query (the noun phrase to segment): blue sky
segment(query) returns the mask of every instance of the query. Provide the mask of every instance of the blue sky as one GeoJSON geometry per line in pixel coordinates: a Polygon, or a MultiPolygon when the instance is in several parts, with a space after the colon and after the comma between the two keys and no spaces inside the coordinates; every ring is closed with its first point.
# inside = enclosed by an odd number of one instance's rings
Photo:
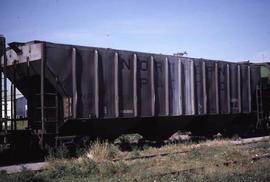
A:
{"type": "Polygon", "coordinates": [[[86,0],[71,1],[65,0],[1,0],[0,5],[0,33],[5,35],[8,42],[17,41],[45,40],[54,42],[105,47],[167,54],[171,54],[183,51],[187,51],[189,57],[197,57],[233,61],[243,61],[247,60],[256,61],[270,61],[270,0],[264,0],[165,0],[161,1],[141,0],[134,1],[128,0],[94,0],[96,1],[86,0]]]}

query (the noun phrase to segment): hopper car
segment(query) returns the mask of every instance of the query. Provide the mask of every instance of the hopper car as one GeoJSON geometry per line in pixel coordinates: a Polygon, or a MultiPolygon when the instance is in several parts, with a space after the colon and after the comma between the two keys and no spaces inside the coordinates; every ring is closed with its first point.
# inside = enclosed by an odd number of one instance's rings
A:
{"type": "Polygon", "coordinates": [[[16,90],[20,91],[27,100],[27,117],[28,125],[27,130],[31,136],[36,136],[41,145],[52,143],[55,139],[67,136],[87,135],[92,137],[113,138],[125,133],[139,133],[147,138],[166,138],[176,131],[181,130],[190,130],[196,133],[205,133],[260,130],[269,128],[270,67],[269,63],[234,62],[158,54],[93,47],[52,43],[44,41],[14,42],[5,47],[5,38],[1,36],[1,95],[3,107],[1,109],[1,132],[5,134],[16,133],[18,123],[20,119],[16,118],[16,104],[12,105],[11,117],[7,118],[7,78],[11,83],[12,87],[11,102],[16,100],[16,90]],[[9,122],[11,127],[7,128],[9,122]]]}

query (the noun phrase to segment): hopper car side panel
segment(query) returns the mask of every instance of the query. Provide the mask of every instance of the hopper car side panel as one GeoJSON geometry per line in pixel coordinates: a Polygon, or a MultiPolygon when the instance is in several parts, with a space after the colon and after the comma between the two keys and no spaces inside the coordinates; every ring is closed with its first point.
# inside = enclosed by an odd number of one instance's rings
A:
{"type": "Polygon", "coordinates": [[[231,113],[233,113],[235,114],[240,112],[241,110],[241,103],[240,105],[241,99],[241,95],[238,95],[241,93],[240,89],[239,76],[240,72],[239,68],[237,64],[231,64],[230,67],[230,75],[231,73],[230,79],[231,77],[230,82],[231,93],[230,96],[231,96],[230,103],[231,113]]]}
{"type": "Polygon", "coordinates": [[[207,113],[210,114],[218,114],[219,110],[218,101],[218,95],[217,78],[217,70],[216,72],[217,67],[216,63],[211,61],[206,61],[205,65],[206,73],[206,92],[208,97],[207,98],[207,113]]]}
{"type": "MultiPolygon", "coordinates": [[[[121,118],[166,116],[231,114],[248,113],[256,111],[255,92],[260,80],[259,66],[252,64],[236,63],[170,56],[118,50],[57,44],[43,42],[45,49],[44,57],[48,68],[46,78],[55,86],[57,91],[62,97],[62,114],[65,119],[121,118]]],[[[30,56],[32,68],[38,75],[40,67],[39,64],[40,57],[39,48],[42,43],[30,43],[28,46],[35,48],[36,53],[30,56]]],[[[21,60],[25,65],[25,56],[17,57],[13,51],[9,50],[7,53],[9,66],[14,58],[21,60]]],[[[22,74],[26,73],[22,69],[22,74]]]]}
{"type": "MultiPolygon", "coordinates": [[[[165,116],[220,114],[230,114],[247,113],[251,112],[252,98],[252,83],[257,84],[259,78],[252,78],[258,74],[257,68],[251,69],[248,65],[199,59],[185,58],[186,57],[177,58],[172,56],[156,55],[144,53],[138,53],[126,51],[118,51],[110,49],[94,48],[89,48],[76,46],[76,72],[77,104],[76,108],[77,118],[105,118],[128,117],[142,117],[165,116]],[[95,57],[95,50],[98,56],[95,57]]],[[[59,75],[59,80],[63,83],[65,90],[72,102],[73,98],[72,91],[72,66],[71,62],[72,48],[73,47],[53,44],[50,49],[49,43],[49,57],[47,55],[48,65],[52,71],[59,75]],[[63,66],[66,71],[63,72],[63,66]]]]}
{"type": "Polygon", "coordinates": [[[195,100],[196,114],[201,115],[203,115],[207,113],[206,110],[206,93],[205,89],[206,87],[205,82],[206,84],[205,75],[205,62],[199,60],[194,62],[194,68],[195,86],[194,84],[195,90],[195,100]]]}
{"type": "Polygon", "coordinates": [[[119,79],[118,85],[119,83],[119,90],[118,88],[119,94],[119,117],[136,117],[137,115],[137,58],[136,54],[120,52],[118,53],[119,57],[118,61],[119,67],[119,71],[118,73],[119,79]]]}
{"type": "Polygon", "coordinates": [[[184,93],[183,92],[184,98],[183,102],[184,110],[184,115],[191,115],[195,114],[195,110],[194,91],[194,72],[193,74],[194,68],[194,64],[192,60],[190,59],[181,59],[182,67],[183,65],[182,74],[182,84],[184,85],[183,89],[184,93]]]}
{"type": "Polygon", "coordinates": [[[138,65],[137,70],[138,75],[137,79],[138,85],[137,95],[138,101],[138,116],[147,117],[155,116],[154,115],[155,109],[153,104],[154,104],[155,99],[154,86],[154,62],[153,57],[147,54],[145,54],[139,53],[141,54],[137,54],[138,65]]]}
{"type": "Polygon", "coordinates": [[[259,66],[253,65],[255,66],[251,66],[251,98],[252,102],[251,103],[252,111],[256,111],[257,110],[256,101],[256,88],[259,84],[260,86],[260,70],[259,66]]]}
{"type": "Polygon", "coordinates": [[[230,106],[229,102],[230,98],[230,93],[229,91],[230,87],[230,83],[229,66],[228,64],[223,62],[219,62],[218,65],[218,78],[219,98],[219,112],[222,114],[229,114],[230,112],[230,106]]]}
{"type": "Polygon", "coordinates": [[[168,58],[164,56],[155,56],[154,59],[154,70],[155,83],[154,81],[155,89],[155,114],[158,116],[168,116],[169,114],[169,75],[168,58]]]}
{"type": "Polygon", "coordinates": [[[182,72],[182,65],[180,59],[181,58],[170,57],[169,60],[169,104],[169,111],[171,116],[178,116],[183,114],[183,94],[182,79],[183,75],[181,74],[182,72]]]}
{"type": "Polygon", "coordinates": [[[242,109],[240,110],[244,113],[249,113],[251,111],[250,98],[250,91],[251,93],[250,86],[250,67],[247,65],[240,65],[241,83],[240,88],[241,86],[241,103],[242,109]]]}

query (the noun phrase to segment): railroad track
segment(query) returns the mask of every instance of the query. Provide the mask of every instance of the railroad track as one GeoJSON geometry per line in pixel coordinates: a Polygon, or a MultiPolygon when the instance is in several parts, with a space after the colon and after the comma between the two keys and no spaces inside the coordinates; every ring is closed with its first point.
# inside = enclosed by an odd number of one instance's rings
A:
{"type": "MultiPolygon", "coordinates": [[[[161,177],[169,175],[179,175],[187,172],[191,173],[192,172],[204,172],[202,171],[206,170],[206,166],[202,166],[200,167],[190,168],[181,170],[168,172],[160,173],[155,174],[150,176],[151,177],[161,177]]],[[[218,164],[216,164],[218,168],[218,166],[228,166],[235,165],[239,163],[244,162],[245,161],[240,160],[236,160],[234,161],[228,161],[218,164]]],[[[266,153],[264,154],[252,157],[249,159],[247,160],[250,161],[257,161],[261,159],[270,158],[270,153],[266,153]]]]}
{"type": "MultiPolygon", "coordinates": [[[[162,156],[160,157],[171,155],[187,153],[191,151],[191,150],[199,147],[203,145],[208,145],[206,144],[198,144],[188,149],[179,151],[171,152],[167,152],[155,154],[145,155],[133,157],[129,157],[122,159],[113,159],[114,162],[122,160],[125,161],[129,161],[141,159],[153,158],[155,157],[162,156]]],[[[266,136],[262,137],[257,137],[242,139],[241,140],[229,141],[227,143],[235,145],[244,145],[254,143],[263,142],[270,139],[270,136],[266,136]]],[[[222,145],[221,143],[220,145],[222,145]]]]}

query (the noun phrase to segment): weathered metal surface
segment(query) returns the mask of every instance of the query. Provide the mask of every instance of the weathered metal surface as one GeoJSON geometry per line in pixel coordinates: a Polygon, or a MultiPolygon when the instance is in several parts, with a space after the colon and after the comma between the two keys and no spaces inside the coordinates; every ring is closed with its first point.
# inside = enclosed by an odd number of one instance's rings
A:
{"type": "Polygon", "coordinates": [[[77,102],[78,98],[77,91],[77,69],[76,64],[78,63],[76,58],[77,58],[76,49],[74,48],[72,48],[72,107],[73,115],[73,119],[76,119],[77,117],[77,102]]]}
{"type": "MultiPolygon", "coordinates": [[[[32,42],[19,47],[22,51],[22,56],[17,56],[15,52],[11,49],[6,52],[8,64],[16,59],[20,65],[26,62],[33,67],[32,75],[42,75],[38,60],[46,59],[45,78],[57,90],[58,94],[62,97],[60,107],[62,107],[62,114],[61,118],[67,119],[71,118],[70,107],[72,108],[72,119],[112,118],[121,118],[167,116],[196,115],[227,114],[249,113],[254,111],[254,104],[253,100],[255,88],[259,83],[260,78],[259,67],[253,64],[245,63],[232,63],[228,62],[163,55],[99,48],[57,44],[42,42],[32,42]],[[43,46],[46,51],[42,54],[43,46]]],[[[22,73],[25,74],[30,71],[23,70],[22,73]]]]}
{"type": "Polygon", "coordinates": [[[169,105],[169,114],[173,116],[175,116],[182,115],[183,111],[183,100],[182,73],[182,66],[180,58],[172,57],[170,57],[168,61],[169,71],[169,84],[169,101],[168,99],[169,105]]]}
{"type": "Polygon", "coordinates": [[[207,98],[207,113],[210,114],[217,114],[217,96],[216,89],[217,85],[216,79],[217,79],[216,75],[215,66],[215,62],[213,61],[206,61],[206,82],[207,98]]]}
{"type": "Polygon", "coordinates": [[[26,60],[32,61],[36,61],[41,59],[42,57],[42,43],[30,43],[23,46],[19,46],[20,50],[21,48],[22,54],[20,55],[16,54],[15,50],[9,49],[6,51],[7,59],[7,64],[8,66],[12,65],[14,60],[18,60],[19,61],[18,64],[25,63],[28,61],[26,60]]]}
{"type": "Polygon", "coordinates": [[[196,61],[194,62],[195,68],[195,73],[194,71],[195,80],[195,84],[196,92],[195,90],[196,110],[196,114],[201,115],[205,114],[207,113],[206,108],[206,88],[205,71],[205,62],[203,61],[196,61]]]}
{"type": "Polygon", "coordinates": [[[230,113],[230,108],[229,99],[230,101],[229,92],[230,87],[229,78],[229,68],[227,63],[220,62],[218,65],[219,65],[218,70],[218,74],[219,82],[218,80],[219,96],[219,110],[220,114],[226,114],[230,113]]]}

